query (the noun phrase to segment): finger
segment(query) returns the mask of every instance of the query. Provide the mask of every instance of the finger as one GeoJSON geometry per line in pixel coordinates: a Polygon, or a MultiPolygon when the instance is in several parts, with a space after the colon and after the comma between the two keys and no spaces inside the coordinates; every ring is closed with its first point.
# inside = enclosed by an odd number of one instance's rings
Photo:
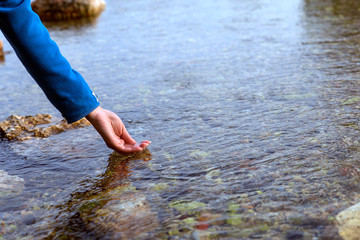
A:
{"type": "Polygon", "coordinates": [[[121,137],[125,142],[125,143],[130,144],[136,144],[136,142],[130,135],[127,131],[124,125],[121,137]]]}
{"type": "Polygon", "coordinates": [[[145,149],[149,146],[151,142],[149,141],[142,141],[139,146],[143,149],[145,149]]]}
{"type": "Polygon", "coordinates": [[[119,153],[125,154],[129,154],[133,153],[140,152],[143,150],[140,146],[136,145],[130,146],[119,145],[114,147],[113,146],[113,150],[114,150],[119,153]]]}

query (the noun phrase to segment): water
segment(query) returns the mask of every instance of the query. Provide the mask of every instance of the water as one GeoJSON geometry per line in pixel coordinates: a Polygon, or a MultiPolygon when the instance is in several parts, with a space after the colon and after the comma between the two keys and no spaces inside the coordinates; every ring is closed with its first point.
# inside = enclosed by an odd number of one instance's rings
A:
{"type": "MultiPolygon", "coordinates": [[[[121,116],[131,134],[138,140],[147,139],[153,141],[148,152],[125,161],[109,156],[111,152],[92,128],[78,129],[47,138],[20,142],[1,142],[1,169],[24,179],[25,185],[23,191],[0,197],[1,232],[6,239],[62,238],[199,239],[276,239],[336,237],[334,218],[338,212],[360,201],[359,196],[359,114],[358,65],[359,61],[358,34],[360,2],[354,1],[306,0],[210,1],[123,1],[107,0],[107,10],[93,22],[70,24],[48,24],[51,35],[75,69],[81,72],[98,96],[104,107],[112,110],[121,116]],[[120,201],[130,213],[124,213],[114,208],[111,201],[120,201]],[[118,211],[120,220],[111,214],[118,211]]],[[[1,120],[12,114],[26,115],[44,112],[59,116],[21,65],[12,51],[1,66],[0,100],[2,105],[0,112],[1,120]]]]}

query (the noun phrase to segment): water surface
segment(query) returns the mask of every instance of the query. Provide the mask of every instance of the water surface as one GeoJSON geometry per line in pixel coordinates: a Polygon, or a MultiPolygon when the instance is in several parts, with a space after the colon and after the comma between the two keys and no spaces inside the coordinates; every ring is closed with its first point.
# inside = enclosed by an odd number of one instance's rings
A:
{"type": "MultiPolygon", "coordinates": [[[[115,195],[126,202],[141,202],[143,213],[147,214],[142,222],[129,222],[131,227],[139,230],[128,238],[199,239],[204,237],[216,239],[290,239],[297,236],[307,239],[336,236],[334,217],[340,211],[359,201],[359,140],[358,40],[360,20],[358,12],[360,5],[357,1],[304,0],[290,1],[251,0],[201,1],[123,1],[107,0],[107,10],[95,21],[74,24],[47,24],[51,35],[75,69],[82,73],[99,97],[103,107],[113,110],[122,117],[130,133],[138,140],[147,139],[153,141],[147,153],[125,161],[109,157],[110,151],[92,128],[78,129],[47,138],[20,142],[1,142],[1,169],[25,179],[25,187],[21,194],[0,197],[0,216],[4,226],[2,231],[5,238],[77,238],[81,239],[114,237],[103,226],[110,226],[105,218],[112,214],[106,211],[104,223],[94,218],[97,206],[106,208],[109,200],[107,193],[122,188],[115,195]]],[[[0,98],[1,104],[0,115],[2,119],[12,114],[33,114],[44,112],[59,116],[21,65],[12,51],[1,66],[0,98]]]]}

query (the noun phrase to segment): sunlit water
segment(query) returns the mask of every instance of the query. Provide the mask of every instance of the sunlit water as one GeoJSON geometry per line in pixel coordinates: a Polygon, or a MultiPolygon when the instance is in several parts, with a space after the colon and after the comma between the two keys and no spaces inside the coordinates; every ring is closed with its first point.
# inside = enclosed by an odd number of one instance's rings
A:
{"type": "MultiPolygon", "coordinates": [[[[82,73],[99,97],[103,107],[113,110],[122,117],[130,133],[138,140],[149,139],[152,143],[145,157],[139,156],[123,162],[109,158],[110,152],[92,127],[69,131],[49,138],[17,142],[0,142],[0,169],[25,179],[25,188],[20,192],[0,197],[1,232],[5,238],[76,238],[80,239],[115,238],[102,224],[93,220],[93,211],[81,207],[110,190],[121,187],[131,189],[132,197],[125,202],[141,201],[153,215],[130,225],[139,232],[127,237],[137,239],[220,239],[255,238],[282,239],[336,237],[334,218],[338,212],[360,201],[359,172],[360,143],[359,132],[359,45],[360,5],[357,1],[303,0],[290,1],[250,0],[149,1],[139,0],[130,1],[108,0],[106,11],[94,22],[59,25],[48,24],[51,35],[75,69],[82,73]]],[[[28,115],[43,112],[59,116],[21,65],[6,41],[5,49],[11,51],[1,65],[0,114],[1,120],[12,114],[28,115]]],[[[128,190],[119,195],[129,199],[128,190]]]]}

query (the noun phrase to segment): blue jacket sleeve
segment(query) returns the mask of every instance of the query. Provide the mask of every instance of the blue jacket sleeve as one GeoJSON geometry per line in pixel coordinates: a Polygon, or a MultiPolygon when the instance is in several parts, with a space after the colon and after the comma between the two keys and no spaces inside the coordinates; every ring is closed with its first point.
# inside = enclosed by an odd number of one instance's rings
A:
{"type": "Polygon", "coordinates": [[[67,60],[62,56],[56,43],[51,39],[47,30],[41,22],[40,18],[31,10],[30,0],[0,0],[0,28],[2,32],[14,49],[17,55],[27,70],[43,90],[50,101],[62,114],[65,119],[70,123],[78,120],[85,116],[99,106],[99,103],[96,96],[79,73],[72,69],[67,60]]]}

